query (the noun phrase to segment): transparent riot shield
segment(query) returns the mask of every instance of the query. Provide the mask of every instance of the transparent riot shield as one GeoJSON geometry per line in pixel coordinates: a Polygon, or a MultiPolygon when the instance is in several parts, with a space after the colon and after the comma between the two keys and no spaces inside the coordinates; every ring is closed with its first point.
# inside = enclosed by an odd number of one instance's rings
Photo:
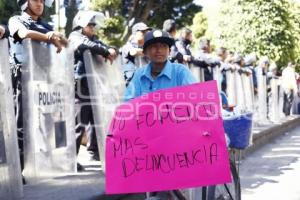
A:
{"type": "Polygon", "coordinates": [[[201,68],[196,66],[192,64],[190,64],[189,67],[190,70],[194,76],[197,82],[202,82],[201,75],[201,68]]]}
{"type": "Polygon", "coordinates": [[[227,89],[228,103],[230,105],[235,105],[237,104],[236,97],[236,76],[234,71],[230,70],[229,70],[227,71],[226,72],[227,89]]]}
{"type": "Polygon", "coordinates": [[[280,120],[280,87],[279,80],[277,78],[273,78],[270,80],[271,88],[271,98],[269,104],[270,102],[270,120],[275,123],[279,122],[280,120]]]}
{"type": "Polygon", "coordinates": [[[135,59],[135,66],[138,68],[140,68],[148,64],[149,63],[146,57],[140,56],[136,56],[135,59]]]}
{"type": "Polygon", "coordinates": [[[0,40],[0,103],[0,199],[12,200],[21,198],[23,193],[22,182],[19,153],[17,141],[16,120],[15,121],[14,108],[11,80],[10,69],[8,59],[9,59],[8,46],[8,42],[5,38],[4,40],[0,40]]]}
{"type": "Polygon", "coordinates": [[[213,74],[213,79],[217,81],[218,90],[221,91],[221,86],[222,76],[220,68],[220,66],[216,66],[212,68],[213,74]]]}
{"type": "Polygon", "coordinates": [[[236,90],[236,103],[237,109],[241,111],[245,111],[246,110],[245,97],[244,87],[244,83],[242,79],[242,74],[237,71],[233,72],[235,73],[235,79],[236,77],[235,81],[236,87],[235,86],[236,90]]]}
{"type": "Polygon", "coordinates": [[[257,119],[259,123],[263,123],[267,121],[267,84],[266,75],[263,74],[262,69],[261,67],[257,67],[257,72],[258,90],[258,110],[257,114],[258,114],[256,119],[257,119]]]}
{"type": "Polygon", "coordinates": [[[73,66],[73,52],[69,49],[64,49],[61,53],[57,54],[54,46],[29,40],[23,41],[23,50],[25,57],[25,61],[22,65],[22,95],[23,109],[24,139],[25,167],[23,173],[28,183],[35,183],[41,179],[61,175],[67,173],[71,173],[76,172],[76,162],[74,112],[74,89],[73,66]]]}
{"type": "Polygon", "coordinates": [[[242,75],[241,73],[241,77],[243,85],[243,89],[245,101],[245,107],[247,111],[254,111],[254,88],[252,74],[248,75],[243,73],[242,75]]]}
{"type": "Polygon", "coordinates": [[[89,50],[84,53],[84,58],[87,76],[92,106],[97,138],[98,147],[103,170],[105,166],[105,141],[108,130],[109,123],[113,116],[115,109],[122,101],[123,95],[125,88],[125,84],[120,66],[121,66],[121,60],[119,56],[113,63],[106,62],[104,58],[100,56],[92,56],[89,50]]]}

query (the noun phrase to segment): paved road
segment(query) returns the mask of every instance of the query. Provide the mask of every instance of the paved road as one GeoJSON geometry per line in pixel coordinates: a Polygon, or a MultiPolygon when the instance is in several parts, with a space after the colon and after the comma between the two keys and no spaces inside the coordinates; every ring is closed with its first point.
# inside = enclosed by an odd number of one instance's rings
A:
{"type": "MultiPolygon", "coordinates": [[[[300,200],[300,124],[299,127],[287,134],[276,139],[247,157],[242,164],[240,173],[242,181],[243,193],[243,200],[300,200]]],[[[88,161],[88,155],[83,147],[81,152],[80,150],[79,162],[84,165],[86,170],[80,173],[72,174],[47,180],[36,185],[28,185],[24,187],[24,198],[21,200],[63,200],[67,199],[78,200],[110,200],[119,198],[103,196],[104,190],[104,178],[101,169],[100,162],[92,162],[88,161]]],[[[124,200],[140,200],[143,198],[137,197],[121,198],[124,200]]]]}
{"type": "Polygon", "coordinates": [[[240,170],[240,174],[242,186],[242,200],[300,200],[300,125],[297,128],[271,142],[248,157],[243,162],[240,170]]]}

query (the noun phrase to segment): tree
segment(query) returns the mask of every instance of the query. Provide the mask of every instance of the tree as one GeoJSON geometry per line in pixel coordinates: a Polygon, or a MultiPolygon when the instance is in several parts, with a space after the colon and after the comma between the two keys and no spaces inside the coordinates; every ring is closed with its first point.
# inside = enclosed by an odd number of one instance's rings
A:
{"type": "Polygon", "coordinates": [[[201,8],[193,3],[193,0],[92,0],[94,10],[102,11],[108,18],[107,26],[102,31],[102,37],[109,42],[113,43],[118,46],[122,44],[126,41],[130,34],[130,30],[133,25],[138,22],[146,22],[149,26],[161,28],[164,20],[170,18],[175,19],[179,26],[187,25],[191,24],[193,18],[195,14],[201,10],[201,8]],[[113,37],[117,35],[118,37],[113,37]]]}
{"type": "Polygon", "coordinates": [[[99,32],[99,36],[101,40],[110,45],[116,46],[119,47],[123,44],[120,39],[125,29],[124,26],[125,18],[121,16],[122,1],[120,0],[92,0],[92,6],[93,10],[100,11],[106,16],[106,18],[104,26],[99,32]]]}
{"type": "Polygon", "coordinates": [[[7,23],[9,18],[14,15],[20,13],[20,10],[18,6],[17,7],[17,2],[15,1],[0,0],[0,23],[3,24],[3,23],[5,24],[7,23]]]}
{"type": "Polygon", "coordinates": [[[259,56],[266,55],[276,62],[278,66],[284,66],[291,60],[295,60],[296,46],[296,38],[293,33],[294,32],[294,28],[292,24],[293,19],[290,13],[291,6],[287,0],[276,0],[272,1],[258,0],[222,0],[220,15],[218,18],[219,29],[214,37],[215,41],[218,46],[224,46],[232,50],[247,54],[247,53],[256,52],[259,56]]]}
{"type": "Polygon", "coordinates": [[[193,19],[193,23],[191,27],[191,28],[196,39],[198,39],[204,36],[208,28],[208,24],[206,15],[201,11],[196,14],[193,19]]]}
{"type": "Polygon", "coordinates": [[[292,19],[292,24],[294,28],[293,34],[296,38],[296,41],[299,41],[296,44],[296,56],[295,61],[297,64],[297,71],[300,72],[300,38],[300,3],[296,2],[292,2],[291,5],[291,11],[292,19]]]}
{"type": "Polygon", "coordinates": [[[65,0],[64,3],[65,7],[65,11],[67,20],[65,29],[65,33],[67,37],[68,37],[72,30],[72,28],[73,20],[76,15],[78,11],[77,9],[77,5],[76,0],[65,0]]]}

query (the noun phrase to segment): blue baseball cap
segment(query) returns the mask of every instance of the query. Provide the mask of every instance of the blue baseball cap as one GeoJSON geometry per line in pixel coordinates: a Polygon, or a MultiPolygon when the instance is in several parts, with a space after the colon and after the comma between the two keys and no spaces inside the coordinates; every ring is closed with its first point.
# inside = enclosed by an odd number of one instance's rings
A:
{"type": "Polygon", "coordinates": [[[170,36],[167,32],[160,30],[156,29],[158,30],[153,30],[146,33],[144,37],[144,41],[143,50],[144,50],[150,45],[154,43],[164,43],[168,45],[170,47],[174,45],[175,43],[174,39],[170,37],[170,36]]]}

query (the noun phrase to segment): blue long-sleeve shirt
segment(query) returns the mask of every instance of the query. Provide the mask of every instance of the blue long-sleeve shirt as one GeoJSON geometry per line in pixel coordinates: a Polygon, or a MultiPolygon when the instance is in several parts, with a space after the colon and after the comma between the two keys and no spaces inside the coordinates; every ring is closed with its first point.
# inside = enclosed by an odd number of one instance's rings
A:
{"type": "Polygon", "coordinates": [[[140,96],[147,93],[162,89],[185,85],[196,83],[196,80],[190,71],[187,67],[181,64],[175,63],[171,63],[170,61],[166,61],[166,63],[161,73],[154,79],[151,75],[151,71],[152,65],[150,63],[144,67],[137,70],[133,78],[130,83],[125,92],[124,99],[126,101],[140,96]]]}

